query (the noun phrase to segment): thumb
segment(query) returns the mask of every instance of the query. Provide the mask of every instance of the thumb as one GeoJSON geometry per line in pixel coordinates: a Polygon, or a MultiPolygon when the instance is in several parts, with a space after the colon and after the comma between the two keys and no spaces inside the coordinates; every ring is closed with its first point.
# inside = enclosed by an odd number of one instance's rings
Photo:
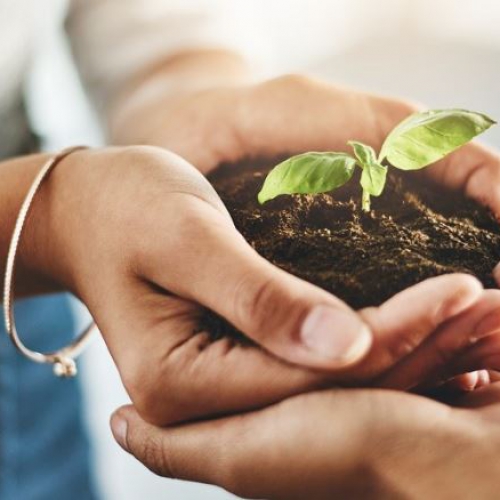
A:
{"type": "Polygon", "coordinates": [[[306,367],[329,370],[349,366],[361,359],[370,349],[372,336],[369,329],[358,314],[334,296],[277,268],[257,253],[234,227],[227,215],[202,200],[190,197],[186,203],[177,202],[176,218],[170,218],[168,227],[162,228],[160,220],[156,229],[155,249],[152,253],[153,258],[141,259],[144,276],[169,292],[202,305],[217,313],[262,347],[283,360],[306,367]]]}
{"type": "Polygon", "coordinates": [[[239,419],[235,428],[234,419],[225,419],[206,422],[200,422],[174,427],[163,428],[152,425],[142,419],[132,405],[120,408],[112,415],[110,424],[113,435],[118,444],[155,474],[163,477],[216,484],[229,490],[228,480],[232,462],[238,462],[240,447],[231,445],[238,436],[246,441],[249,437],[247,431],[243,434],[239,419]],[[224,466],[221,466],[222,452],[227,460],[224,466]]]}
{"type": "Polygon", "coordinates": [[[155,474],[165,477],[174,477],[162,446],[164,440],[162,435],[169,431],[156,427],[142,420],[133,406],[124,406],[116,411],[111,417],[110,424],[113,436],[122,449],[136,458],[155,474]]]}
{"type": "Polygon", "coordinates": [[[180,226],[158,234],[182,234],[173,247],[171,240],[164,242],[160,239],[161,248],[157,254],[162,256],[161,265],[151,265],[147,274],[155,283],[175,294],[203,305],[220,315],[261,346],[278,357],[289,362],[317,369],[336,369],[356,363],[369,351],[372,337],[369,329],[359,316],[344,303],[330,294],[277,268],[258,254],[237,231],[226,216],[199,200],[191,200],[189,210],[181,211],[175,222],[180,226]],[[203,249],[193,246],[193,241],[203,242],[203,249]]]}
{"type": "Polygon", "coordinates": [[[240,250],[234,253],[234,266],[221,283],[228,291],[233,300],[221,302],[210,300],[213,295],[207,289],[207,295],[203,297],[204,302],[252,339],[269,351],[284,360],[317,369],[338,369],[354,364],[364,357],[372,344],[372,336],[368,327],[357,313],[340,300],[328,293],[273,266],[248,247],[240,250]]]}

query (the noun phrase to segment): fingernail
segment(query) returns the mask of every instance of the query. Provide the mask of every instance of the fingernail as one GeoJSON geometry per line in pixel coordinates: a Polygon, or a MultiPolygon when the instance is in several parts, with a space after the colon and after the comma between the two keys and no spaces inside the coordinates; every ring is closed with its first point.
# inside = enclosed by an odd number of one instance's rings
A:
{"type": "Polygon", "coordinates": [[[116,412],[111,419],[111,429],[114,437],[117,442],[124,450],[128,452],[127,438],[127,434],[128,426],[127,421],[123,418],[116,412]]]}
{"type": "Polygon", "coordinates": [[[479,388],[490,384],[491,381],[489,372],[488,371],[483,369],[483,370],[478,371],[478,380],[475,388],[479,388]]]}
{"type": "Polygon", "coordinates": [[[316,306],[305,319],[301,329],[301,338],[304,345],[317,356],[335,362],[340,366],[348,364],[361,358],[369,349],[372,339],[371,333],[367,326],[357,317],[355,313],[332,308],[327,306],[316,306]]]}

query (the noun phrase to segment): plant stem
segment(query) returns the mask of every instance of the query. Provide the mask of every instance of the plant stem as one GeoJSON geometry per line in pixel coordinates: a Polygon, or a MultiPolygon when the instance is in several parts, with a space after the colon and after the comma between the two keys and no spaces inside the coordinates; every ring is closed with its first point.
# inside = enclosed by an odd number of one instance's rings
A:
{"type": "Polygon", "coordinates": [[[371,208],[370,194],[365,190],[363,190],[362,197],[362,210],[366,212],[369,212],[371,208]]]}

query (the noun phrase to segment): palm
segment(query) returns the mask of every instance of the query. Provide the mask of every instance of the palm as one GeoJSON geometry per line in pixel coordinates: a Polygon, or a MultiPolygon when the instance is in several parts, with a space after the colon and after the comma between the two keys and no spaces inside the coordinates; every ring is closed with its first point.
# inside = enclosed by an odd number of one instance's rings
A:
{"type": "Polygon", "coordinates": [[[117,414],[128,421],[127,449],[155,472],[164,476],[216,484],[244,498],[310,499],[321,500],[334,497],[351,498],[370,498],[410,496],[417,498],[442,498],[463,497],[492,499],[497,498],[497,483],[493,480],[499,473],[497,451],[500,440],[500,384],[494,383],[454,402],[471,409],[452,409],[448,406],[422,397],[398,392],[375,390],[342,390],[317,392],[288,399],[280,404],[253,413],[166,429],[155,428],[143,422],[132,408],[121,409],[117,414]]]}

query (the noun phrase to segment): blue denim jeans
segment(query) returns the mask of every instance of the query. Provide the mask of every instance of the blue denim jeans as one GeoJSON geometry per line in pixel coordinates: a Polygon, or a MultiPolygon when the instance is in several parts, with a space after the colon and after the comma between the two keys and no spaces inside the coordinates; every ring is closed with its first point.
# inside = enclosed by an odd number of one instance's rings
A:
{"type": "MultiPolygon", "coordinates": [[[[0,328],[0,500],[95,500],[89,457],[89,445],[82,421],[81,410],[82,402],[78,379],[58,379],[53,375],[51,367],[36,364],[24,358],[13,348],[4,330],[2,321],[0,328]]],[[[73,337],[75,324],[70,306],[70,298],[65,295],[55,295],[44,298],[21,300],[16,306],[16,318],[22,340],[31,348],[45,351],[64,346],[73,337]]]]}

